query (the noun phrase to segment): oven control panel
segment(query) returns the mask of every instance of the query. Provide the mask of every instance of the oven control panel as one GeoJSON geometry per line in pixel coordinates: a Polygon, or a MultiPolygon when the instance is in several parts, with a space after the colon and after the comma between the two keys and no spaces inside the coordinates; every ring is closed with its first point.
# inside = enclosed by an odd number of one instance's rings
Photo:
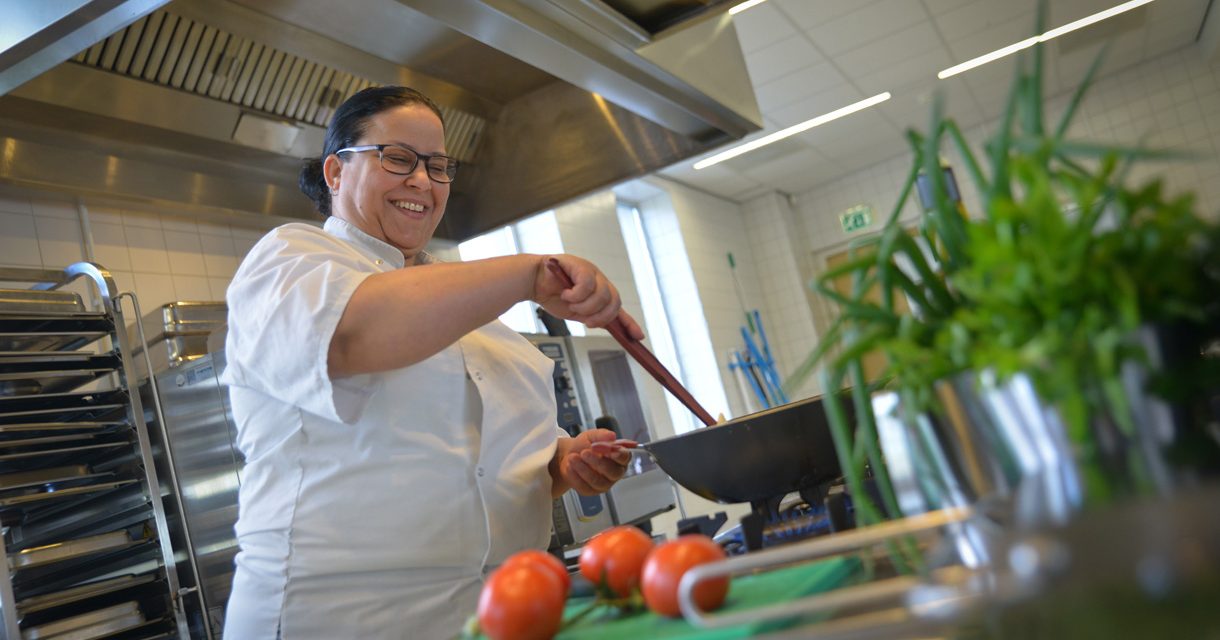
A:
{"type": "Polygon", "coordinates": [[[564,344],[559,340],[553,341],[544,341],[540,340],[535,342],[540,351],[554,361],[553,381],[556,399],[558,425],[570,434],[574,436],[582,431],[581,407],[577,395],[576,387],[571,370],[571,362],[565,351],[564,344]]]}

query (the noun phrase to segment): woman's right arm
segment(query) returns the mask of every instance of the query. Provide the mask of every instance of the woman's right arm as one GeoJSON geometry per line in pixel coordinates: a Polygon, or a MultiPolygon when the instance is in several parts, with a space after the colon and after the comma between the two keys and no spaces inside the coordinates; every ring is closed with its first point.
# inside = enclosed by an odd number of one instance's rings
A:
{"type": "MultiPolygon", "coordinates": [[[[544,266],[545,256],[525,254],[476,261],[415,266],[369,276],[357,287],[344,310],[328,350],[328,371],[331,378],[390,370],[417,363],[444,349],[467,333],[491,321],[518,302],[533,299],[556,316],[581,321],[593,327],[604,326],[619,313],[620,301],[617,291],[594,265],[571,255],[555,256],[576,285],[567,290],[544,266]]],[[[639,338],[644,337],[638,325],[623,313],[629,332],[639,338]]]]}

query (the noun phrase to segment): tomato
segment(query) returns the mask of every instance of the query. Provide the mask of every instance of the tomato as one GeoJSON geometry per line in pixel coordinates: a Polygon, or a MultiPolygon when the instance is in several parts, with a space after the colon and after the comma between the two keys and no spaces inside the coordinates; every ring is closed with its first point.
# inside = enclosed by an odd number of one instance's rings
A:
{"type": "Polygon", "coordinates": [[[579,563],[581,574],[601,590],[605,588],[618,597],[627,597],[639,586],[641,573],[644,562],[653,545],[651,538],[638,528],[631,526],[618,526],[598,534],[588,541],[581,553],[579,563]]]}
{"type": "MultiPolygon", "coordinates": [[[[690,534],[658,546],[648,557],[643,567],[642,580],[642,592],[648,608],[656,613],[672,617],[679,616],[678,588],[682,576],[693,567],[725,558],[724,550],[706,535],[690,534]]],[[[729,588],[728,576],[699,582],[693,591],[693,600],[704,611],[714,610],[723,604],[729,588]]]]}
{"type": "Polygon", "coordinates": [[[502,564],[501,568],[520,563],[543,566],[550,570],[560,579],[565,597],[571,587],[571,578],[563,562],[549,553],[540,550],[530,549],[513,554],[502,564]]]}
{"type": "Polygon", "coordinates": [[[561,582],[545,564],[520,562],[503,566],[490,575],[481,592],[477,612],[480,629],[492,640],[545,640],[553,637],[561,625],[566,595],[561,582]]]}

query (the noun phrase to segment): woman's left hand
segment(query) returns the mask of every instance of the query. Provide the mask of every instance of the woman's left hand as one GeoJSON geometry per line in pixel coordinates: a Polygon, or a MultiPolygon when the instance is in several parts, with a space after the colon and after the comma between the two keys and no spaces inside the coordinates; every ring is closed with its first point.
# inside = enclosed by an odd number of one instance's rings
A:
{"type": "Polygon", "coordinates": [[[552,478],[552,496],[557,497],[572,488],[582,495],[593,495],[605,492],[624,475],[631,458],[630,450],[623,449],[608,455],[596,453],[590,448],[594,442],[613,442],[617,437],[614,432],[606,429],[591,429],[573,437],[563,437],[558,440],[556,451],[549,468],[552,478]]]}

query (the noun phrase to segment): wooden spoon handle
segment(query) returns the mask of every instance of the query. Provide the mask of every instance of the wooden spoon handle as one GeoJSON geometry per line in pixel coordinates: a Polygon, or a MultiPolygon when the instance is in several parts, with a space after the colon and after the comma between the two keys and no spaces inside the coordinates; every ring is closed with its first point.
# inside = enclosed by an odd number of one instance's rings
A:
{"type": "MultiPolygon", "coordinates": [[[[629,335],[620,318],[616,316],[605,328],[625,350],[629,354],[668,391],[678,399],[699,419],[708,427],[716,423],[714,419],[694,398],[689,392],[643,344],[629,335]]],[[[567,289],[575,284],[555,258],[548,258],[546,265],[549,271],[559,279],[567,289]]]]}

